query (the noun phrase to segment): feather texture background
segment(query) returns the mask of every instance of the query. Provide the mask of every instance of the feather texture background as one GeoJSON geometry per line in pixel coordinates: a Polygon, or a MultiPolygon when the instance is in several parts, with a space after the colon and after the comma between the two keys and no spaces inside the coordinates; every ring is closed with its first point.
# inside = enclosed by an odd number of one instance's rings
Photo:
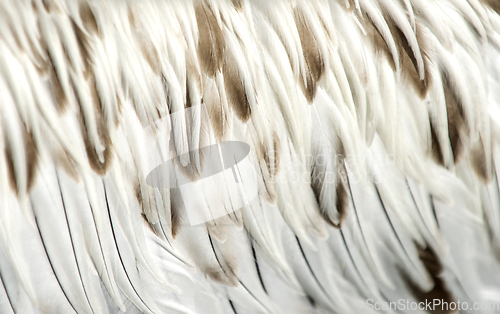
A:
{"type": "MultiPolygon", "coordinates": [[[[495,0],[340,0],[250,1],[208,0],[172,1],[0,0],[0,313],[375,313],[374,304],[402,300],[410,302],[466,302],[463,313],[500,313],[500,193],[498,180],[500,127],[500,7],[495,0]],[[210,189],[154,187],[145,178],[159,165],[173,159],[170,169],[188,177],[196,187],[210,161],[201,148],[224,141],[240,141],[250,146],[247,162],[255,172],[255,181],[244,181],[258,192],[256,197],[238,189],[244,207],[234,209],[213,193],[229,189],[231,174],[210,189]],[[228,214],[194,226],[189,224],[189,209],[211,214],[224,209],[228,214]],[[185,208],[187,198],[197,208],[185,208]],[[475,304],[487,305],[476,311],[475,304]]],[[[242,166],[234,166],[234,178],[245,178],[242,166]]],[[[405,308],[392,308],[385,312],[405,312],[405,308]]]]}

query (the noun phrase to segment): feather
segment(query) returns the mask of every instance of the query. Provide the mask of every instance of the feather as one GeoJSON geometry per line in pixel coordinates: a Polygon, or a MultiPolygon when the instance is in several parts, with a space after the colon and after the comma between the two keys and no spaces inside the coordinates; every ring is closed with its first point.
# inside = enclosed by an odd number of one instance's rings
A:
{"type": "Polygon", "coordinates": [[[378,305],[407,302],[457,302],[498,304],[500,240],[498,170],[500,125],[500,9],[494,0],[406,0],[230,1],[216,0],[117,2],[50,0],[0,1],[0,313],[34,313],[280,313],[372,313],[378,305]]]}

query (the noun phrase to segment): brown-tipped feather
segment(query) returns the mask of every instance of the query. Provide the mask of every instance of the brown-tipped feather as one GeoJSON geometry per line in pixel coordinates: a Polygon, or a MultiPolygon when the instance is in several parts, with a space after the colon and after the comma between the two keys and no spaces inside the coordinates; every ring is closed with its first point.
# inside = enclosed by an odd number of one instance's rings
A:
{"type": "Polygon", "coordinates": [[[348,192],[343,179],[345,177],[345,173],[344,171],[339,169],[339,178],[337,182],[336,191],[336,205],[337,211],[339,215],[339,225],[336,227],[341,228],[348,211],[349,201],[349,197],[348,192]]]}
{"type": "Polygon", "coordinates": [[[221,69],[225,45],[225,41],[223,32],[212,10],[203,2],[195,5],[195,13],[198,26],[198,30],[199,36],[197,53],[201,64],[206,74],[212,77],[221,69]]]}
{"type": "Polygon", "coordinates": [[[493,175],[491,167],[488,167],[487,162],[486,154],[481,137],[476,144],[472,146],[471,153],[471,158],[470,158],[472,166],[479,178],[481,178],[484,182],[488,182],[492,179],[493,175]]]}
{"type": "Polygon", "coordinates": [[[384,39],[378,28],[374,24],[370,16],[365,14],[365,18],[361,20],[363,26],[366,32],[366,35],[370,40],[376,53],[381,53],[386,59],[394,72],[396,68],[393,57],[390,51],[387,43],[384,39]]]}
{"type": "MultiPolygon", "coordinates": [[[[38,150],[35,144],[32,134],[28,132],[24,124],[23,123],[21,132],[23,137],[23,143],[25,151],[26,173],[26,191],[29,192],[35,182],[38,168],[39,161],[39,157],[38,150]]],[[[14,160],[12,157],[12,150],[11,143],[5,139],[5,147],[4,152],[6,159],[8,176],[11,189],[17,194],[19,193],[18,187],[18,183],[16,177],[14,164],[14,160]]]]}
{"type": "MultiPolygon", "coordinates": [[[[311,183],[311,187],[315,196],[317,202],[319,206],[320,213],[323,218],[327,223],[335,228],[341,228],[344,220],[347,214],[349,203],[349,197],[347,189],[345,185],[345,172],[342,166],[339,166],[338,171],[338,177],[336,186],[335,190],[336,196],[336,203],[335,205],[338,213],[339,223],[335,223],[330,215],[331,208],[326,208],[322,205],[321,198],[321,194],[323,190],[326,178],[326,174],[320,174],[323,175],[322,180],[319,180],[320,176],[312,173],[311,183]]],[[[343,160],[340,162],[343,163],[343,160]]]]}
{"type": "Polygon", "coordinates": [[[442,153],[441,146],[434,127],[434,123],[433,123],[431,118],[429,118],[430,122],[431,142],[431,152],[432,156],[436,162],[437,162],[442,166],[444,166],[444,158],[442,153]]]}
{"type": "Polygon", "coordinates": [[[68,103],[67,95],[65,93],[61,84],[60,80],[49,52],[47,50],[47,54],[49,57],[50,62],[49,71],[49,83],[51,87],[53,97],[55,101],[54,103],[57,109],[60,113],[64,113],[67,107],[68,103]]]}
{"type": "Polygon", "coordinates": [[[500,1],[496,0],[480,0],[483,4],[489,7],[493,10],[499,14],[500,14],[500,1]]]}
{"type": "Polygon", "coordinates": [[[213,267],[211,267],[205,270],[204,269],[205,274],[209,276],[212,280],[221,284],[231,287],[235,287],[237,284],[237,280],[235,276],[228,275],[228,274],[223,271],[223,268],[213,267]]]}
{"type": "Polygon", "coordinates": [[[300,81],[304,90],[305,95],[308,101],[311,103],[315,97],[317,85],[316,85],[317,81],[321,78],[325,70],[325,66],[321,52],[318,44],[313,32],[310,29],[305,19],[303,12],[299,9],[295,7],[294,14],[295,21],[299,35],[306,65],[306,83],[301,79],[300,81]]]}
{"type": "Polygon", "coordinates": [[[9,182],[9,184],[11,188],[16,194],[18,193],[17,182],[15,174],[14,162],[12,156],[12,149],[9,141],[7,139],[5,142],[4,154],[5,154],[7,170],[9,182]]]}
{"type": "Polygon", "coordinates": [[[224,85],[227,95],[229,104],[236,114],[238,118],[244,122],[247,122],[251,115],[251,110],[249,102],[247,96],[245,88],[241,79],[238,74],[238,69],[235,61],[231,55],[230,57],[227,53],[224,63],[223,69],[224,81],[224,85]]]}
{"type": "MultiPolygon", "coordinates": [[[[415,296],[419,302],[430,303],[432,304],[434,300],[438,299],[442,302],[457,302],[446,286],[445,282],[439,277],[443,271],[443,267],[436,254],[428,247],[424,249],[417,246],[419,257],[434,282],[434,286],[432,290],[428,291],[422,291],[409,282],[408,283],[415,296]]],[[[457,311],[442,309],[438,306],[429,312],[434,313],[454,313],[457,311]]]]}
{"type": "Polygon", "coordinates": [[[407,80],[411,83],[415,90],[422,99],[426,97],[427,93],[432,81],[432,78],[429,71],[430,62],[428,52],[427,43],[423,35],[421,22],[416,21],[416,37],[419,44],[419,48],[424,62],[424,79],[421,81],[418,71],[418,66],[415,55],[408,42],[404,34],[390,17],[386,15],[386,22],[387,22],[397,47],[400,61],[400,65],[402,73],[407,80]]]}
{"type": "Polygon", "coordinates": [[[33,134],[28,132],[24,126],[23,131],[23,137],[25,148],[26,163],[27,175],[27,191],[30,191],[35,182],[36,177],[38,168],[39,158],[38,150],[36,146],[33,138],[33,134]]]}
{"type": "Polygon", "coordinates": [[[182,200],[182,195],[179,189],[170,189],[170,201],[171,223],[171,229],[172,237],[175,239],[180,230],[181,226],[181,211],[184,210],[184,204],[182,200]]]}
{"type": "Polygon", "coordinates": [[[448,133],[455,163],[459,160],[463,150],[462,135],[466,126],[466,125],[462,110],[462,106],[460,97],[454,93],[449,81],[448,75],[444,72],[442,76],[443,84],[443,90],[445,97],[447,113],[448,125],[448,133]]]}
{"type": "Polygon", "coordinates": [[[80,1],[79,12],[80,18],[82,22],[84,27],[88,33],[93,34],[98,32],[98,27],[96,19],[90,6],[87,2],[82,1],[81,3],[80,1]]]}
{"type": "Polygon", "coordinates": [[[232,3],[235,8],[239,11],[243,10],[242,9],[243,4],[243,0],[231,0],[232,3]]]}
{"type": "Polygon", "coordinates": [[[43,4],[47,12],[51,13],[52,12],[57,12],[61,13],[62,11],[59,5],[53,0],[42,0],[42,4],[43,4]]]}

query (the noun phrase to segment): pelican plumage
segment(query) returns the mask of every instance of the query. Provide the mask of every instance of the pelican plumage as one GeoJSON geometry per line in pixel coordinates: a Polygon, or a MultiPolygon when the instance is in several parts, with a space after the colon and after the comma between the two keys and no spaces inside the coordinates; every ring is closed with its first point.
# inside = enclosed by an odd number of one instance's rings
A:
{"type": "Polygon", "coordinates": [[[500,313],[500,196],[498,173],[500,162],[500,6],[498,0],[142,0],[0,0],[0,313],[378,313],[427,312],[500,313]]]}

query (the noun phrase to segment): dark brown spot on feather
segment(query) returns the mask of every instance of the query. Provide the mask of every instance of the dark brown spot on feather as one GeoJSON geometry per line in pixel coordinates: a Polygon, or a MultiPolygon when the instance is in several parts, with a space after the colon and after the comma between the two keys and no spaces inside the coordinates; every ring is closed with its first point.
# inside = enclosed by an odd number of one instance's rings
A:
{"type": "Polygon", "coordinates": [[[476,144],[472,146],[471,153],[471,161],[473,168],[480,179],[481,178],[484,182],[488,182],[492,179],[493,175],[492,170],[487,168],[491,168],[493,167],[488,167],[487,162],[486,154],[482,138],[480,138],[476,144]]]}
{"type": "MultiPolygon", "coordinates": [[[[38,150],[35,144],[32,133],[28,132],[24,123],[22,123],[21,132],[22,132],[24,149],[25,151],[26,173],[26,190],[28,194],[35,182],[38,168],[39,161],[39,157],[38,150]]],[[[5,146],[4,153],[6,158],[7,168],[7,172],[9,180],[10,186],[16,194],[20,191],[18,190],[19,183],[16,177],[16,172],[12,153],[12,149],[10,141],[6,138],[4,138],[5,142],[5,146]]]]}
{"type": "Polygon", "coordinates": [[[337,182],[336,191],[336,205],[337,211],[339,215],[339,225],[336,227],[341,228],[342,224],[347,214],[349,203],[348,193],[343,178],[345,177],[341,174],[344,171],[339,168],[339,178],[337,182]]]}
{"type": "MultiPolygon", "coordinates": [[[[191,95],[192,91],[191,91],[188,83],[188,79],[186,79],[186,99],[185,108],[191,108],[193,104],[192,105],[191,95]]],[[[188,112],[187,110],[186,112],[188,112]]],[[[194,102],[194,99],[193,100],[194,102]]]]}
{"type": "Polygon", "coordinates": [[[376,53],[382,53],[390,64],[390,65],[394,72],[396,69],[393,57],[389,49],[388,43],[384,39],[380,31],[375,25],[373,21],[369,15],[365,14],[365,18],[360,20],[362,23],[368,37],[372,43],[374,49],[376,53]]]}
{"type": "Polygon", "coordinates": [[[221,284],[231,287],[235,287],[237,284],[237,280],[234,276],[230,276],[224,272],[221,268],[212,267],[205,270],[206,275],[207,275],[213,280],[221,284]]]}
{"type": "Polygon", "coordinates": [[[28,132],[24,125],[23,132],[23,138],[25,147],[25,151],[27,172],[27,191],[30,191],[35,182],[38,167],[39,159],[38,149],[37,148],[34,141],[33,134],[28,132]]]}
{"type": "Polygon", "coordinates": [[[49,83],[51,87],[52,94],[54,98],[56,107],[58,111],[62,113],[66,110],[68,103],[67,96],[64,91],[61,83],[60,78],[57,74],[53,60],[51,56],[50,52],[47,52],[50,61],[49,72],[49,83]]]}
{"type": "MultiPolygon", "coordinates": [[[[154,195],[143,195],[143,186],[141,186],[140,181],[137,179],[134,185],[135,196],[137,200],[139,205],[142,209],[141,215],[148,224],[149,227],[153,233],[156,233],[154,229],[154,222],[152,218],[153,212],[157,215],[155,202],[154,195]],[[146,200],[145,202],[145,198],[149,198],[146,200]]],[[[146,186],[144,190],[147,194],[147,190],[150,187],[146,186]]]]}
{"type": "Polygon", "coordinates": [[[141,216],[145,222],[146,222],[148,227],[149,227],[149,230],[155,234],[156,234],[156,232],[151,222],[148,220],[147,216],[143,213],[141,213],[141,216]]]}
{"type": "Polygon", "coordinates": [[[251,115],[251,108],[248,100],[246,91],[242,81],[238,74],[238,71],[236,63],[233,58],[226,54],[226,57],[224,61],[223,71],[224,79],[224,84],[228,99],[228,101],[232,108],[235,112],[238,118],[244,122],[247,122],[251,115]]]}
{"type": "Polygon", "coordinates": [[[136,198],[138,202],[141,207],[143,206],[143,199],[141,187],[139,180],[137,180],[134,185],[134,189],[136,198]]]}
{"type": "MultiPolygon", "coordinates": [[[[443,271],[443,267],[438,257],[431,248],[422,248],[417,246],[420,259],[434,282],[434,287],[429,291],[422,291],[408,280],[407,282],[414,295],[419,302],[428,302],[433,303],[433,300],[440,300],[441,302],[446,302],[450,303],[456,301],[444,282],[440,277],[443,271]]],[[[446,307],[442,308],[438,306],[429,312],[434,313],[455,313],[456,311],[446,309],[446,307]]]]}
{"type": "Polygon", "coordinates": [[[431,142],[431,148],[432,156],[436,162],[438,162],[440,165],[444,166],[444,158],[442,152],[440,143],[435,130],[434,124],[431,118],[429,118],[430,122],[431,142]]]}
{"type": "Polygon", "coordinates": [[[203,2],[195,5],[195,13],[198,26],[198,37],[199,35],[197,51],[200,62],[207,75],[211,77],[215,76],[216,72],[221,70],[225,46],[225,41],[223,32],[213,12],[204,1],[203,2]]]}
{"type": "Polygon", "coordinates": [[[303,13],[300,9],[296,8],[294,10],[294,15],[295,21],[299,35],[306,65],[306,81],[300,80],[302,86],[307,100],[311,103],[315,97],[316,91],[316,84],[324,73],[325,67],[322,55],[317,41],[307,22],[303,13]]]}
{"type": "Polygon", "coordinates": [[[184,210],[184,204],[182,199],[182,195],[179,189],[173,187],[170,191],[170,201],[171,223],[171,228],[172,236],[175,240],[176,235],[179,233],[181,225],[182,220],[181,219],[181,211],[184,210]]]}
{"type": "Polygon", "coordinates": [[[82,21],[83,25],[89,34],[94,34],[98,32],[98,25],[92,9],[88,3],[84,1],[82,1],[81,3],[80,1],[79,12],[80,18],[82,21]]]}
{"type": "Polygon", "coordinates": [[[13,163],[12,152],[12,148],[9,141],[5,138],[5,147],[4,152],[6,160],[8,177],[10,186],[13,191],[17,194],[18,193],[17,182],[15,174],[14,161],[13,163]]]}
{"type": "Polygon", "coordinates": [[[486,6],[487,6],[499,14],[500,14],[500,1],[496,0],[479,0],[486,6]]]}
{"type": "Polygon", "coordinates": [[[443,90],[445,98],[446,104],[448,124],[448,134],[454,157],[455,164],[459,159],[463,150],[462,136],[466,128],[466,124],[463,113],[461,99],[454,91],[449,80],[447,73],[443,72],[442,76],[443,86],[443,90]]]}
{"type": "Polygon", "coordinates": [[[53,0],[42,0],[42,2],[47,12],[62,12],[62,11],[58,4],[53,0]]]}
{"type": "Polygon", "coordinates": [[[239,11],[243,10],[242,9],[243,4],[243,0],[231,0],[232,3],[235,8],[239,11]]]}
{"type": "Polygon", "coordinates": [[[341,147],[340,153],[334,157],[339,159],[337,167],[337,180],[335,189],[336,197],[336,207],[338,215],[339,223],[334,222],[331,216],[332,208],[327,208],[322,201],[323,193],[331,193],[331,191],[324,191],[326,184],[331,183],[327,181],[332,179],[324,169],[319,170],[313,165],[313,170],[311,173],[311,186],[317,202],[319,206],[320,213],[324,220],[334,228],[341,228],[346,215],[349,204],[349,200],[345,182],[346,174],[343,167],[344,158],[343,147],[341,147]]]}
{"type": "Polygon", "coordinates": [[[430,61],[427,47],[428,45],[423,34],[421,23],[417,20],[416,23],[416,36],[419,46],[420,52],[422,56],[424,64],[424,79],[420,80],[417,61],[415,55],[404,34],[395,23],[390,16],[386,15],[385,17],[397,47],[398,51],[401,70],[404,76],[412,85],[421,98],[425,98],[432,81],[432,78],[429,71],[430,61]]]}

